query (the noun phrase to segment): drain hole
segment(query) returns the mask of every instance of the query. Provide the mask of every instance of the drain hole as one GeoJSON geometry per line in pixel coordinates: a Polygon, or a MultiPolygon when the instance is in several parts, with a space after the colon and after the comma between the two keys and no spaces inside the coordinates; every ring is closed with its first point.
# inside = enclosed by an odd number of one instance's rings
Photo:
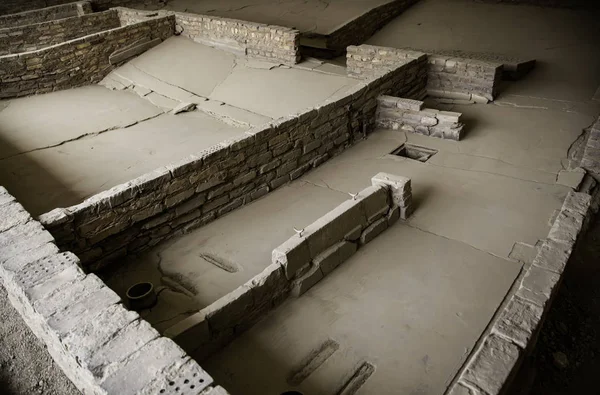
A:
{"type": "Polygon", "coordinates": [[[139,283],[129,288],[127,292],[127,296],[130,298],[139,298],[146,295],[151,291],[153,287],[151,283],[147,282],[142,282],[144,283],[139,283]]]}
{"type": "MultiPolygon", "coordinates": [[[[126,293],[129,308],[136,311],[146,309],[151,307],[155,305],[157,301],[157,295],[155,291],[152,283],[148,282],[142,282],[134,285],[129,288],[126,293]]],[[[169,383],[170,386],[174,384],[169,383]]]]}
{"type": "Polygon", "coordinates": [[[404,157],[422,162],[426,162],[434,155],[438,152],[437,150],[425,147],[409,144],[403,144],[395,150],[390,153],[397,156],[404,157]]]}

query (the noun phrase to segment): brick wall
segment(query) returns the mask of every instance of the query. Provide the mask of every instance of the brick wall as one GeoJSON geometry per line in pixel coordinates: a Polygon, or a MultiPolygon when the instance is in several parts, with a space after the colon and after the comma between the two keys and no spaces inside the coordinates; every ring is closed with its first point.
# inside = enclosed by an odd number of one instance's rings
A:
{"type": "Polygon", "coordinates": [[[242,137],[221,143],[177,163],[157,170],[92,197],[81,204],[64,209],[57,209],[40,217],[41,221],[52,233],[62,248],[78,253],[86,269],[93,271],[103,267],[121,257],[147,249],[168,238],[190,231],[258,198],[292,180],[341,152],[374,127],[377,98],[382,93],[397,92],[407,96],[409,91],[413,91],[418,64],[417,60],[412,60],[360,83],[344,97],[334,101],[328,100],[312,110],[277,120],[265,126],[249,130],[242,137]]]}
{"type": "Polygon", "coordinates": [[[92,13],[91,3],[86,1],[87,2],[79,2],[33,10],[9,15],[0,16],[0,26],[4,28],[27,25],[65,18],[66,18],[92,13]]]}
{"type": "MultiPolygon", "coordinates": [[[[450,56],[427,54],[427,93],[432,96],[481,102],[493,100],[497,93],[502,77],[503,65],[499,63],[473,59],[459,58],[450,56]]],[[[366,75],[382,67],[389,67],[397,63],[423,54],[422,52],[406,49],[400,49],[367,45],[349,47],[347,58],[347,64],[352,73],[356,75],[366,75]]]]}
{"type": "Polygon", "coordinates": [[[243,21],[239,20],[187,13],[166,11],[152,12],[134,10],[120,7],[118,10],[123,23],[133,23],[145,19],[147,15],[175,15],[178,32],[196,41],[225,50],[257,58],[288,64],[296,64],[300,61],[299,46],[299,31],[290,28],[243,21]]]}
{"type": "Polygon", "coordinates": [[[212,378],[173,341],[162,336],[136,313],[127,309],[121,302],[119,296],[94,275],[87,275],[80,269],[78,257],[69,252],[59,252],[52,237],[4,188],[0,187],[0,280],[6,289],[11,302],[37,337],[47,346],[47,350],[66,375],[82,393],[95,395],[148,394],[162,393],[176,385],[182,390],[195,389],[197,393],[206,388],[214,388],[206,394],[217,395],[227,395],[226,391],[214,384],[212,378]]]}
{"type": "Polygon", "coordinates": [[[144,40],[165,39],[173,35],[174,31],[174,16],[167,16],[158,18],[152,18],[134,25],[130,25],[111,30],[93,34],[39,50],[0,57],[0,98],[18,97],[72,88],[98,82],[110,72],[114,66],[109,59],[111,54],[144,40]]]}
{"type": "Polygon", "coordinates": [[[106,11],[106,12],[90,14],[28,25],[2,29],[0,29],[0,56],[4,55],[36,50],[77,38],[102,31],[120,27],[120,20],[116,11],[106,11]]]}

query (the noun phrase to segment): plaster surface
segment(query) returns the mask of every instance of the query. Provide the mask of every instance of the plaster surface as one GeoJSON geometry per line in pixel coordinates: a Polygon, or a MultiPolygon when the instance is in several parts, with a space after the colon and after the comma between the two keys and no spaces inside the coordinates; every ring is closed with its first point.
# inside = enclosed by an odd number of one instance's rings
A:
{"type": "MultiPolygon", "coordinates": [[[[275,118],[287,116],[317,104],[328,98],[334,98],[356,84],[357,80],[347,77],[343,67],[311,61],[292,67],[249,59],[245,57],[204,45],[183,37],[172,37],[159,45],[111,73],[107,78],[121,81],[121,85],[133,85],[147,91],[138,92],[148,99],[148,90],[176,101],[198,102],[201,109],[211,104],[204,101],[218,104],[247,114],[224,113],[227,116],[238,121],[255,124],[275,118]]],[[[208,107],[209,111],[219,111],[208,107]]]]}
{"type": "Polygon", "coordinates": [[[170,0],[165,8],[169,10],[191,12],[200,14],[211,15],[262,23],[296,28],[302,32],[310,32],[322,34],[329,34],[372,9],[390,2],[390,0],[282,0],[275,2],[267,0],[205,0],[201,1],[195,0],[170,0]]]}

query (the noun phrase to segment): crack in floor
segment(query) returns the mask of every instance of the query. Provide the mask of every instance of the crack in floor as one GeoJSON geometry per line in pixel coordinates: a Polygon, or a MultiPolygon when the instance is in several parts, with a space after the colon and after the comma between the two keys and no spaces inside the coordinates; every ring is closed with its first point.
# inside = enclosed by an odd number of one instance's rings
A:
{"type": "Polygon", "coordinates": [[[125,125],[116,125],[99,131],[87,133],[84,134],[71,139],[65,140],[58,143],[21,152],[11,155],[6,157],[0,158],[0,161],[11,159],[15,157],[32,153],[38,151],[40,151],[57,147],[70,143],[89,138],[95,137],[111,131],[127,129],[140,123],[148,121],[158,117],[165,114],[164,113],[160,113],[149,117],[141,119],[125,125]]]}

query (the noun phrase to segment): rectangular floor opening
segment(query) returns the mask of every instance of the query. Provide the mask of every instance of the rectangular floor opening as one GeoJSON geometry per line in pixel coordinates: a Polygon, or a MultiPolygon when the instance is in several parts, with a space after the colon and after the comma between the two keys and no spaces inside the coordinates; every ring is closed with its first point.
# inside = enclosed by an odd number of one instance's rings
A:
{"type": "Polygon", "coordinates": [[[410,144],[402,144],[402,145],[390,153],[393,155],[404,157],[422,162],[426,162],[434,155],[438,152],[437,150],[421,146],[410,144]]]}

